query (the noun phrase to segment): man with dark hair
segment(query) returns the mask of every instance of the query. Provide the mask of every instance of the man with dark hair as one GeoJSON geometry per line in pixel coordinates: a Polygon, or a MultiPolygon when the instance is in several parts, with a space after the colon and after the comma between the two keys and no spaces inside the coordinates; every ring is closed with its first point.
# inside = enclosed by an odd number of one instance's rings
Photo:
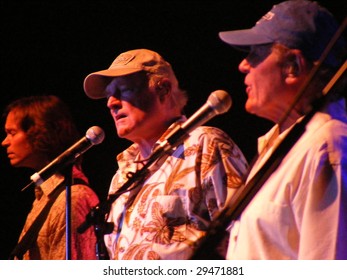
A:
{"type": "MultiPolygon", "coordinates": [[[[84,222],[86,216],[91,209],[98,204],[98,198],[94,191],[88,186],[88,180],[82,170],[79,158],[72,167],[71,175],[64,172],[58,172],[42,183],[35,186],[35,198],[32,209],[28,215],[17,245],[10,258],[37,260],[62,260],[67,259],[66,232],[66,196],[65,185],[67,177],[72,177],[71,192],[71,259],[96,259],[96,238],[92,228],[80,235],[77,231],[77,227],[84,222]],[[32,227],[40,220],[42,225],[32,227]],[[36,233],[31,233],[34,227],[36,233]],[[29,242],[24,240],[34,239],[29,242]]],[[[4,113],[6,119],[5,126],[6,137],[2,142],[2,146],[6,148],[8,157],[13,167],[24,167],[39,171],[76,142],[80,137],[69,110],[65,103],[56,96],[31,96],[18,99],[9,104],[4,113]]]]}

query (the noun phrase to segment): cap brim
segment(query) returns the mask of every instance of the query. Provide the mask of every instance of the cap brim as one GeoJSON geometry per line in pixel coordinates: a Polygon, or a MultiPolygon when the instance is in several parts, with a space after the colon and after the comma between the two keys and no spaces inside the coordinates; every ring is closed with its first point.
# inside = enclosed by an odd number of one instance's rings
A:
{"type": "Polygon", "coordinates": [[[248,29],[231,31],[224,31],[219,33],[219,36],[221,40],[230,45],[241,49],[245,49],[253,45],[258,45],[263,44],[272,43],[272,40],[259,33],[259,30],[255,30],[253,27],[252,29],[248,29]]]}
{"type": "Polygon", "coordinates": [[[105,90],[111,79],[115,77],[127,75],[138,72],[143,70],[139,68],[112,68],[114,69],[109,69],[96,72],[90,74],[85,78],[83,86],[85,92],[88,97],[94,99],[98,99],[106,97],[105,90]]]}

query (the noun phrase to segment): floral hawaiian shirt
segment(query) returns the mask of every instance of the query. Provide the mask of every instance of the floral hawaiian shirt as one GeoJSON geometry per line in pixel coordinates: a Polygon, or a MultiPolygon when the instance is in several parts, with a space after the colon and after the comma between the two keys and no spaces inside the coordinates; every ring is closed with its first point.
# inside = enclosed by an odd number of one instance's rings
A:
{"type": "MultiPolygon", "coordinates": [[[[217,128],[202,126],[190,133],[188,138],[182,144],[177,146],[170,154],[156,162],[149,170],[149,174],[136,189],[123,193],[113,203],[107,220],[114,224],[113,232],[104,236],[110,259],[188,259],[194,251],[195,242],[205,235],[212,218],[219,210],[223,208],[228,198],[238,187],[241,183],[241,179],[247,168],[247,162],[240,150],[227,134],[217,128]]],[[[114,176],[111,183],[109,194],[115,193],[128,179],[128,174],[141,168],[141,164],[137,160],[139,156],[138,144],[134,144],[117,156],[119,169],[114,176]]]]}

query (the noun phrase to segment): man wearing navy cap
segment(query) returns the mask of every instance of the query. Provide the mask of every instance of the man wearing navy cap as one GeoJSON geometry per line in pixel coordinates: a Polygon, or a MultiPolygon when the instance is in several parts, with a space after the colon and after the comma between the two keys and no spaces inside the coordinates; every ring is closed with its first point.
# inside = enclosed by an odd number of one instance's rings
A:
{"type": "MultiPolygon", "coordinates": [[[[305,131],[286,154],[280,164],[271,174],[237,220],[232,224],[227,259],[347,259],[347,120],[345,100],[343,96],[347,79],[343,76],[327,94],[323,105],[313,116],[305,127],[305,131]]],[[[331,13],[315,2],[303,0],[296,0],[283,2],[275,6],[250,29],[220,32],[220,38],[229,45],[249,53],[239,64],[239,70],[244,73],[247,98],[245,109],[250,113],[274,122],[275,126],[265,135],[259,138],[258,145],[259,156],[248,176],[247,183],[253,178],[285,137],[291,132],[291,128],[315,108],[313,101],[321,98],[324,88],[345,60],[346,46],[341,37],[323,61],[321,55],[339,27],[331,13]],[[305,88],[304,86],[316,65],[321,63],[316,75],[305,88]]]]}

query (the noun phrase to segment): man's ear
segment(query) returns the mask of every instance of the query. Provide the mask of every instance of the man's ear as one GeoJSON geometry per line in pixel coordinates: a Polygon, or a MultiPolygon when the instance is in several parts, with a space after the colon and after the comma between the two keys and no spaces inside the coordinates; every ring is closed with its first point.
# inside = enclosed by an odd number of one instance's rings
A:
{"type": "Polygon", "coordinates": [[[299,75],[300,75],[302,68],[302,60],[303,58],[300,51],[294,50],[293,50],[287,55],[286,60],[283,66],[283,71],[286,76],[296,77],[299,75]]]}
{"type": "Polygon", "coordinates": [[[168,78],[164,78],[158,82],[156,86],[156,91],[161,101],[163,100],[166,95],[170,93],[171,89],[171,83],[169,79],[168,78]]]}
{"type": "Polygon", "coordinates": [[[285,80],[288,84],[293,84],[298,82],[301,78],[305,76],[306,78],[306,73],[308,70],[308,64],[301,51],[296,49],[293,49],[288,53],[284,63],[283,64],[283,73],[285,80]]]}

